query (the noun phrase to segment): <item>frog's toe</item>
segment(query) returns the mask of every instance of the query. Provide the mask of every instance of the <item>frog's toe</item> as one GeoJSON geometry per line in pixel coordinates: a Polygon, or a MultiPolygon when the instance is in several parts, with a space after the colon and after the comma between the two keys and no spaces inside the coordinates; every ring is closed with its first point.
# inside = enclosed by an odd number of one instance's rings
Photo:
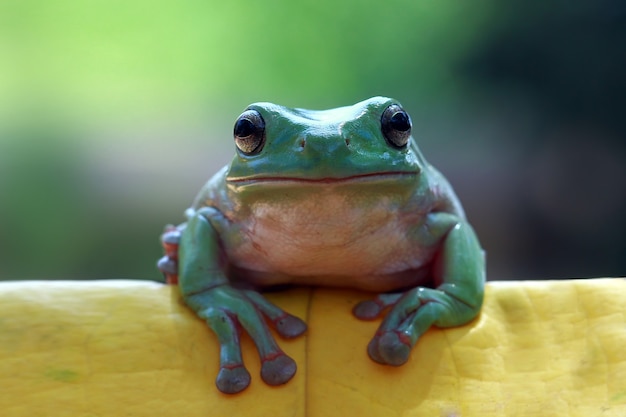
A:
{"type": "Polygon", "coordinates": [[[280,335],[285,338],[294,338],[304,333],[307,329],[306,323],[302,320],[284,311],[269,301],[262,295],[256,291],[246,290],[244,292],[246,296],[254,305],[262,313],[270,320],[273,326],[280,335]]]}
{"type": "Polygon", "coordinates": [[[176,260],[171,258],[167,256],[163,256],[157,263],[157,266],[160,271],[165,274],[178,274],[178,264],[176,260]]]}
{"type": "Polygon", "coordinates": [[[175,285],[178,283],[178,264],[177,260],[166,255],[164,256],[158,261],[157,266],[164,276],[166,284],[175,285]]]}
{"type": "Polygon", "coordinates": [[[389,331],[375,337],[368,345],[368,353],[371,359],[378,363],[395,366],[400,366],[407,362],[411,351],[411,344],[408,340],[396,331],[389,331]]]}
{"type": "Polygon", "coordinates": [[[403,337],[401,333],[393,331],[384,333],[380,338],[378,345],[380,354],[384,359],[387,364],[394,366],[400,366],[407,362],[411,351],[411,344],[407,337],[403,337]]]}
{"type": "Polygon", "coordinates": [[[378,344],[378,338],[373,338],[369,343],[367,347],[367,351],[369,356],[373,361],[383,365],[386,364],[386,363],[383,358],[380,354],[378,350],[379,349],[378,344]]]}
{"type": "Polygon", "coordinates": [[[297,317],[296,317],[286,313],[274,321],[275,327],[278,332],[282,337],[289,338],[293,338],[298,336],[302,334],[307,330],[307,326],[305,322],[297,317]]]}
{"type": "Polygon", "coordinates": [[[404,294],[400,292],[401,293],[392,293],[378,294],[375,298],[358,303],[352,310],[354,316],[362,320],[372,320],[380,317],[384,310],[391,306],[395,305],[404,294]]]}
{"type": "Polygon", "coordinates": [[[261,371],[261,377],[268,385],[281,385],[286,383],[293,377],[296,372],[297,368],[295,361],[284,353],[280,352],[275,356],[269,359],[263,360],[261,371]]]}
{"type": "Polygon", "coordinates": [[[222,367],[216,379],[216,387],[222,392],[226,394],[234,394],[240,392],[249,386],[251,378],[249,373],[242,365],[232,368],[222,367]]]}
{"type": "Polygon", "coordinates": [[[367,300],[359,303],[354,307],[352,311],[354,316],[362,320],[372,320],[377,318],[381,313],[383,309],[382,305],[374,300],[367,300]]]}

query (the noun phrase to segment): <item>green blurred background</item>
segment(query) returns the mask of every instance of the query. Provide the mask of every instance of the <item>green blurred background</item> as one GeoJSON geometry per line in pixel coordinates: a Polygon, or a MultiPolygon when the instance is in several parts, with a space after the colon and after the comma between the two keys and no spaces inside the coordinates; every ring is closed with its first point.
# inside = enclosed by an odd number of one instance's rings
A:
{"type": "Polygon", "coordinates": [[[289,106],[319,109],[351,104],[376,94],[398,98],[414,119],[414,133],[427,159],[440,169],[454,185],[488,253],[489,279],[535,279],[624,275],[626,270],[626,105],[626,4],[618,0],[525,2],[520,0],[470,2],[433,0],[247,2],[203,0],[0,0],[0,279],[34,279],[161,278],[154,265],[161,252],[158,239],[164,224],[183,221],[182,213],[206,179],[233,156],[232,124],[243,108],[253,101],[271,101],[289,106]]]}

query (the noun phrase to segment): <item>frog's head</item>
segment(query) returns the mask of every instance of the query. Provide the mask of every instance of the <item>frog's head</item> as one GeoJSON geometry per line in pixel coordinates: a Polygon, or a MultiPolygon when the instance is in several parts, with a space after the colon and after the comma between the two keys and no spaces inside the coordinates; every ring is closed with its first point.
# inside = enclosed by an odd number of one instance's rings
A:
{"type": "Polygon", "coordinates": [[[227,182],[232,186],[244,186],[274,182],[325,183],[406,178],[417,176],[425,164],[411,135],[411,119],[398,102],[389,98],[375,97],[350,106],[321,111],[287,108],[269,103],[257,103],[249,106],[236,121],[234,128],[234,136],[237,152],[227,174],[227,182]]]}

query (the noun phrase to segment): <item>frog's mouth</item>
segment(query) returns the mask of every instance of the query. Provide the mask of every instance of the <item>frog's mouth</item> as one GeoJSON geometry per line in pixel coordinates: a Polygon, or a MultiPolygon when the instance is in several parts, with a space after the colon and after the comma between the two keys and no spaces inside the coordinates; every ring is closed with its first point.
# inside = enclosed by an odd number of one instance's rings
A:
{"type": "Polygon", "coordinates": [[[413,178],[417,177],[419,173],[414,171],[391,171],[387,172],[379,172],[360,174],[344,177],[330,177],[312,178],[308,177],[272,176],[266,175],[239,177],[229,177],[225,180],[232,185],[249,185],[261,183],[293,183],[320,184],[331,184],[355,182],[374,181],[384,181],[413,178]]]}

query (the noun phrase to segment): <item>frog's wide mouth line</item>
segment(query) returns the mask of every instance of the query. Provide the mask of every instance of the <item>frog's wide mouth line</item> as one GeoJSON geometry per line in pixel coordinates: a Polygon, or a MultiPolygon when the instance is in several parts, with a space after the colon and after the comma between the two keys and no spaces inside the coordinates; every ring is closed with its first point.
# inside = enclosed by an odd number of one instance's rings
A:
{"type": "Polygon", "coordinates": [[[245,185],[257,183],[292,183],[325,184],[330,184],[374,180],[384,180],[397,179],[409,177],[416,177],[419,173],[415,171],[391,171],[387,172],[378,172],[354,175],[345,177],[333,177],[311,178],[301,177],[279,176],[259,176],[237,177],[229,177],[225,180],[229,183],[237,185],[245,185]]]}

